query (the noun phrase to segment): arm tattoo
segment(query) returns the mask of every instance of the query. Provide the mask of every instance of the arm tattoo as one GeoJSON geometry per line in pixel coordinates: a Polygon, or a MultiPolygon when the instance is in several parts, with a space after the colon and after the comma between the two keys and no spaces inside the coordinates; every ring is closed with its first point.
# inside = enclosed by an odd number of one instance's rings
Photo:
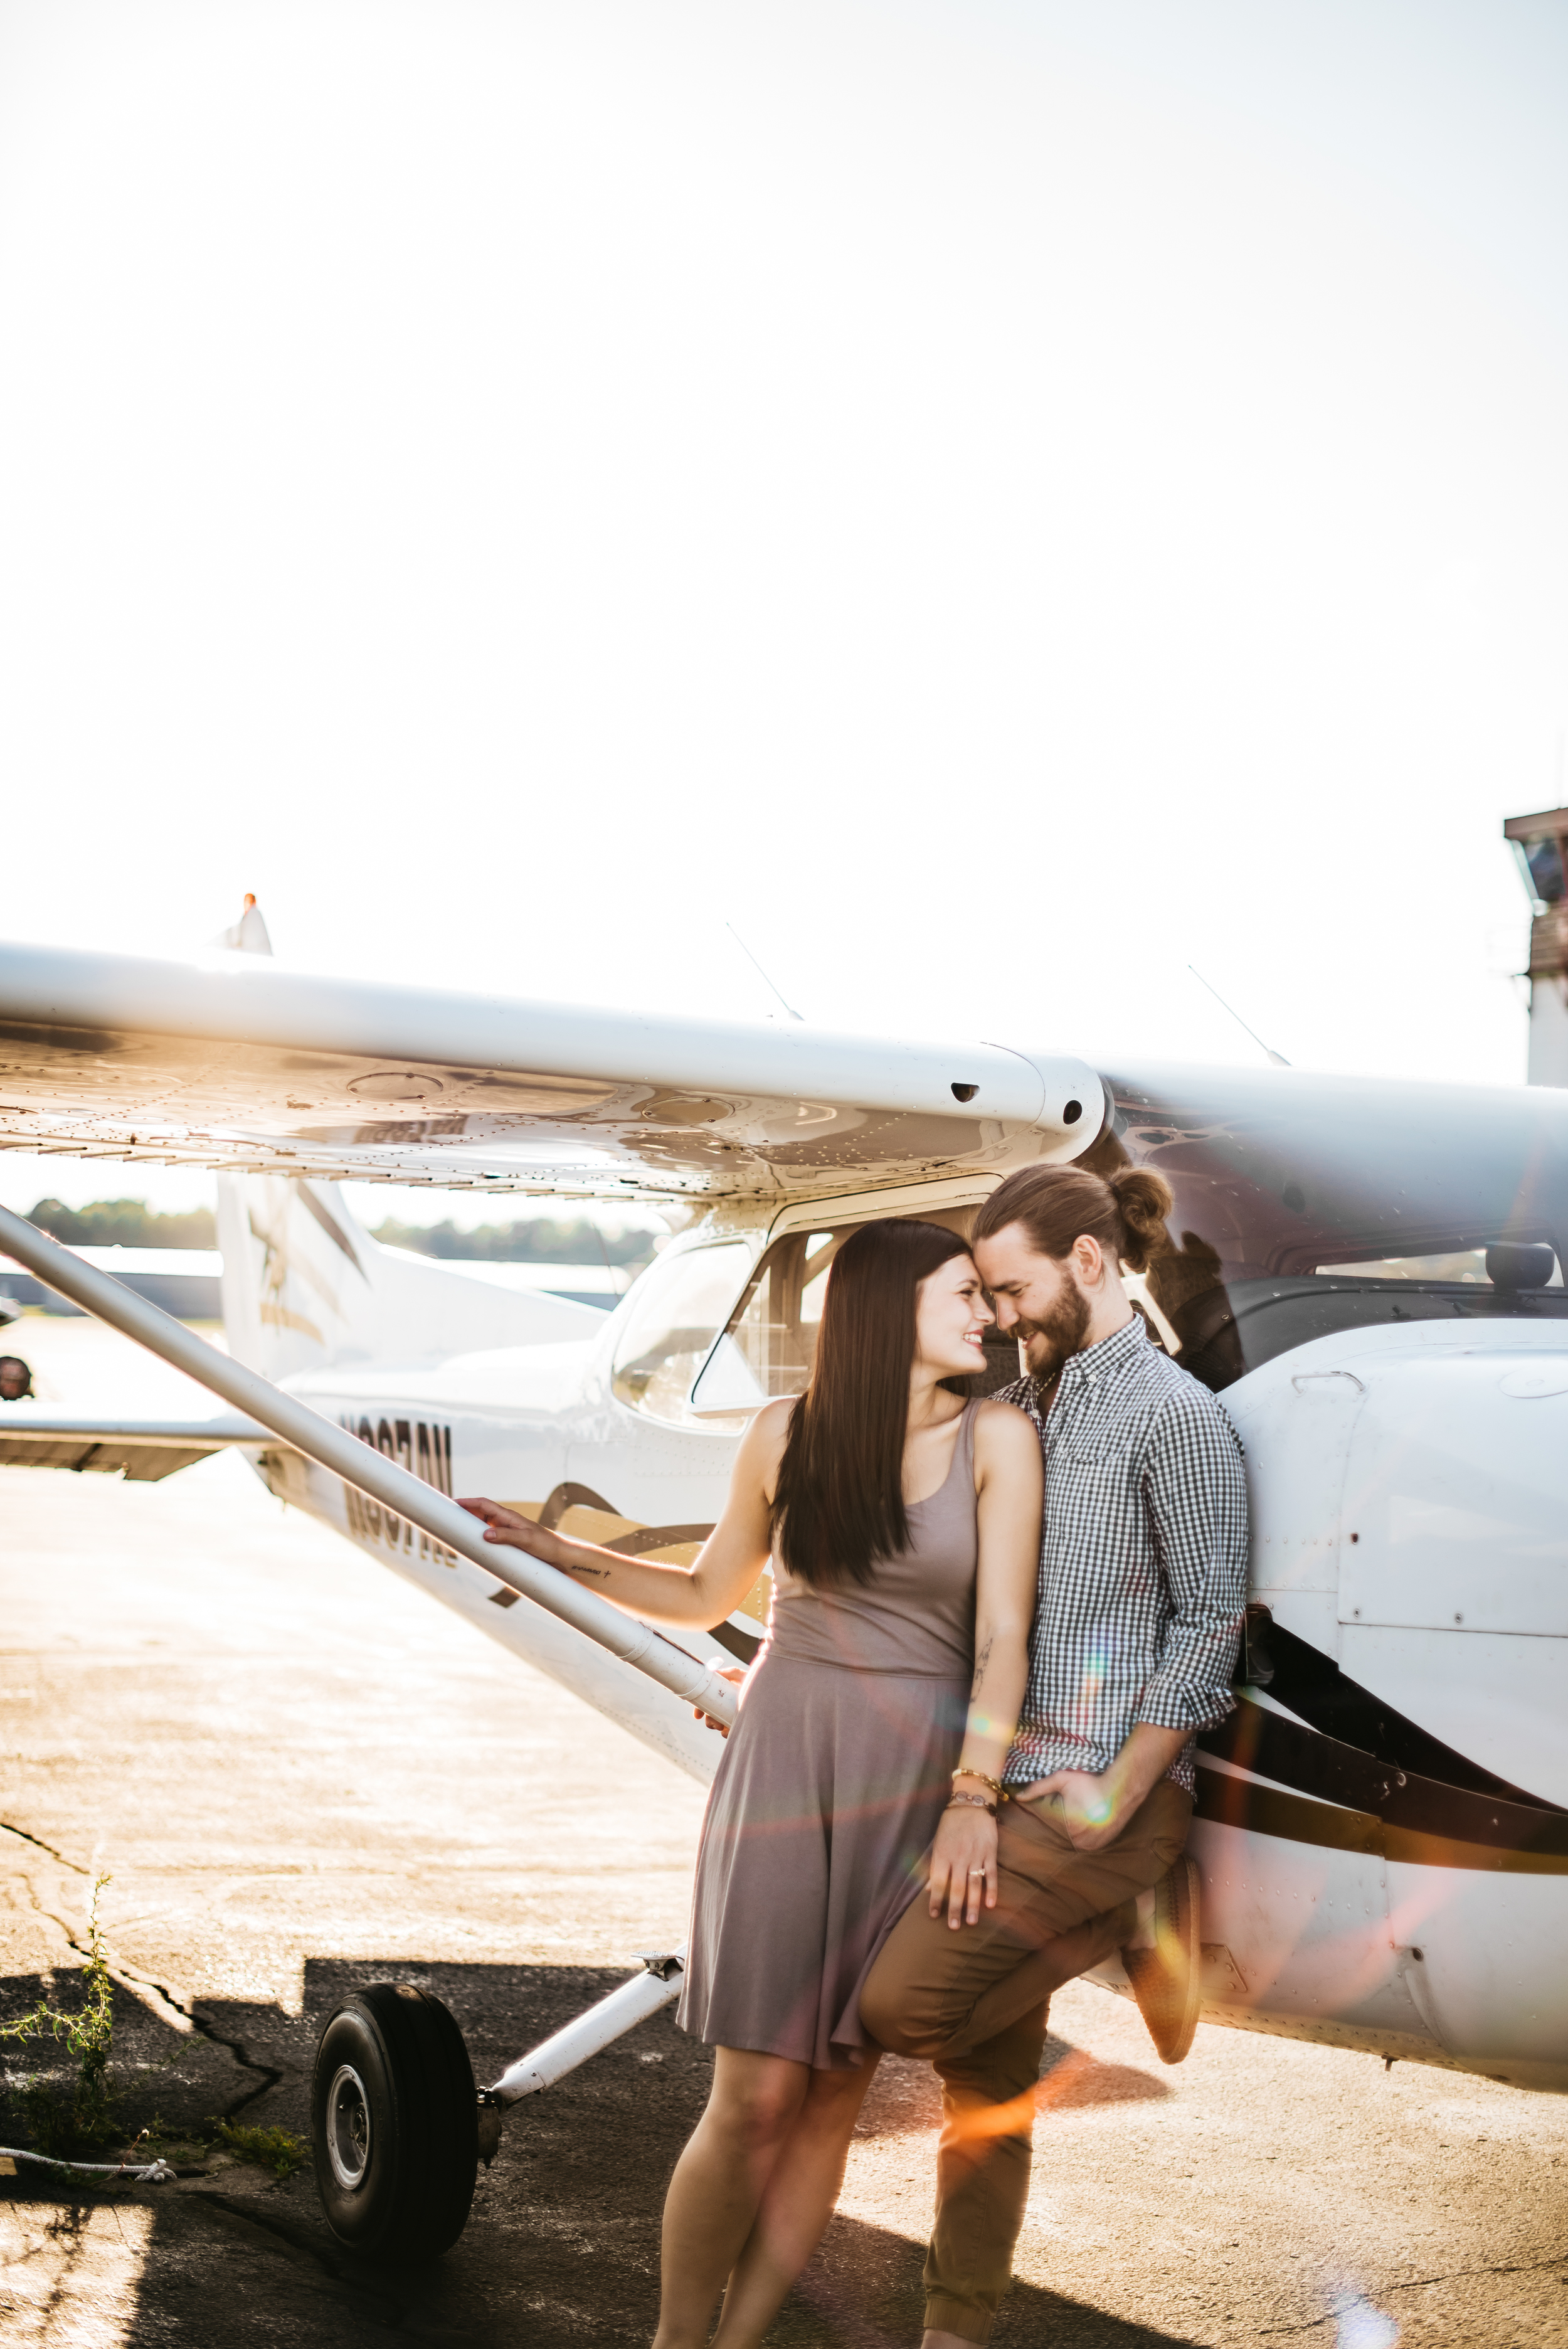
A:
{"type": "Polygon", "coordinates": [[[972,1699],[977,1698],[982,1688],[985,1671],[994,1643],[994,1634],[986,1641],[976,1656],[971,1692],[972,1699]]]}

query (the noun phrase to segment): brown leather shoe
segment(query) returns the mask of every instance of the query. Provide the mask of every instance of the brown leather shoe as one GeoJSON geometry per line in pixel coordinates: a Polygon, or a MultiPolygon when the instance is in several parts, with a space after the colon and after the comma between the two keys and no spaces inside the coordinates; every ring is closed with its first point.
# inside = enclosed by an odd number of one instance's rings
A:
{"type": "Polygon", "coordinates": [[[1151,1949],[1122,1949],[1121,1961],[1155,2046],[1163,2062],[1171,2064],[1181,2062],[1191,2047],[1201,2002],[1200,1875],[1195,1861],[1183,1856],[1155,1887],[1155,1946],[1151,1949]]]}

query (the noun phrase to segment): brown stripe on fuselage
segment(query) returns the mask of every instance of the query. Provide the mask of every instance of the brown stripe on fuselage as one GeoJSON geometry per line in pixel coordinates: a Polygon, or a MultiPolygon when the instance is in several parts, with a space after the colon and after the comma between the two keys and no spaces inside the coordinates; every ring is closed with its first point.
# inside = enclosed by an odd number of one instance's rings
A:
{"type": "Polygon", "coordinates": [[[1200,1766],[1194,1807],[1196,1816],[1241,1830],[1324,1848],[1343,1850],[1404,1863],[1483,1872],[1568,1875],[1568,1853],[1481,1844],[1387,1823],[1369,1813],[1314,1801],[1253,1780],[1200,1766]]]}

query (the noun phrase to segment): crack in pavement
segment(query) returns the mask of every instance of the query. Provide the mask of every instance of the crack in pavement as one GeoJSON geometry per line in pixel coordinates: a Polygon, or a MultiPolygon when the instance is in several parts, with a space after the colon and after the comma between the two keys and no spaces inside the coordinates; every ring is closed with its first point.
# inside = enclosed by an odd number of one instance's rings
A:
{"type": "MultiPolygon", "coordinates": [[[[1568,2266],[1568,2252],[1543,2261],[1491,2265],[1401,2280],[1379,2285],[1377,2290],[1388,2294],[1450,2282],[1543,2272],[1553,2268],[1568,2266]]],[[[1261,2328],[1260,2337],[1283,2337],[1319,2329],[1329,2323],[1336,2323],[1350,2310],[1370,2295],[1357,2293],[1323,2313],[1319,2318],[1295,2325],[1261,2328]]]]}
{"type": "MultiPolygon", "coordinates": [[[[220,2118],[232,2119],[285,2078],[284,2069],[250,2057],[242,2042],[221,2033],[177,1998],[167,1986],[135,1972],[114,1954],[111,1944],[99,1933],[104,1962],[112,1981],[150,2008],[164,2025],[184,2036],[194,2036],[226,2051],[242,2069],[259,2075],[258,2085],[230,2100],[222,2109],[220,2118]]],[[[68,1948],[87,1963],[91,1953],[77,1938],[69,1921],[46,1905],[29,1878],[25,1878],[35,1913],[57,1926],[68,1948]]],[[[61,1866],[86,1878],[92,1872],[12,1823],[0,1821],[0,1830],[42,1851],[61,1866]]]]}
{"type": "Polygon", "coordinates": [[[11,1835],[42,1851],[63,1866],[85,1877],[90,1874],[90,1870],[71,1860],[38,1837],[7,1822],[0,1821],[0,1831],[11,1835]]]}

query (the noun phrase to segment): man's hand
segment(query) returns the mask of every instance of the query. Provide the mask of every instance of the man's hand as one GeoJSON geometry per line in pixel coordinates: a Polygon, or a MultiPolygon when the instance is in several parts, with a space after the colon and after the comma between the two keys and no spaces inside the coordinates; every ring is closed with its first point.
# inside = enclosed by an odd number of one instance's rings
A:
{"type": "Polygon", "coordinates": [[[1062,1798],[1065,1830],[1074,1847],[1086,1852],[1099,1851],[1114,1842],[1151,1790],[1185,1747],[1189,1733],[1144,1723],[1137,1724],[1106,1771],[1099,1775],[1069,1769],[1057,1771],[1023,1789],[1021,1799],[1040,1802],[1056,1794],[1062,1798]]]}
{"type": "Polygon", "coordinates": [[[1064,1826],[1069,1841],[1078,1850],[1093,1853],[1114,1842],[1126,1820],[1109,1772],[1099,1775],[1080,1771],[1060,1770],[1020,1791],[1020,1800],[1042,1803],[1054,1794],[1062,1797],[1064,1826]]]}

